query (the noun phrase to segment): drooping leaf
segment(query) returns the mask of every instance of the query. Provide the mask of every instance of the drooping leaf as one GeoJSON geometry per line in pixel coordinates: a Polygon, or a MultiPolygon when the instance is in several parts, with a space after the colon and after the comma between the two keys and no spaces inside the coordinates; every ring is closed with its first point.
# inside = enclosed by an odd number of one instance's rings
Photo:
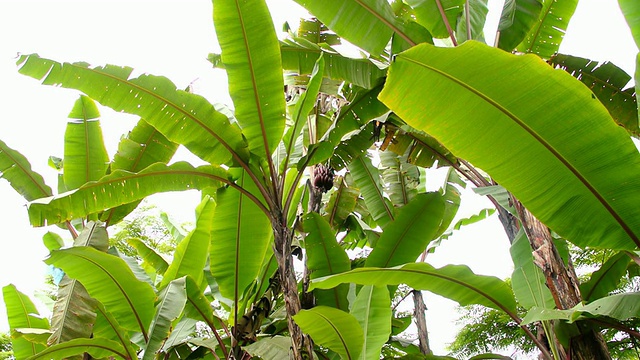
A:
{"type": "MultiPolygon", "coordinates": [[[[92,334],[96,315],[95,309],[96,303],[94,299],[90,297],[87,291],[81,283],[65,274],[59,285],[56,301],[54,305],[51,320],[51,327],[52,333],[47,342],[49,346],[59,343],[71,340],[77,338],[90,338],[92,334]]],[[[109,243],[107,233],[105,227],[101,224],[93,221],[88,223],[73,243],[75,247],[91,247],[99,251],[106,252],[109,243]]]]}
{"type": "Polygon", "coordinates": [[[143,268],[136,258],[129,256],[118,251],[115,247],[111,247],[107,252],[107,253],[120,258],[125,261],[125,262],[139,281],[145,282],[150,285],[155,289],[155,284],[150,275],[154,275],[152,271],[148,272],[149,268],[143,269],[143,268]]]}
{"type": "Polygon", "coordinates": [[[31,224],[35,226],[42,226],[58,223],[75,218],[82,217],[92,213],[142,199],[147,196],[158,192],[177,191],[192,189],[203,189],[209,187],[218,187],[227,181],[228,175],[226,171],[219,167],[206,165],[196,168],[185,162],[179,162],[169,166],[159,163],[153,165],[138,173],[133,173],[121,170],[117,170],[95,182],[88,183],[73,191],[56,196],[35,201],[29,204],[29,213],[31,224]]]}
{"type": "MultiPolygon", "coordinates": [[[[307,235],[304,240],[307,257],[307,265],[311,279],[347,271],[351,269],[351,262],[345,250],[338,244],[335,236],[329,224],[317,213],[311,212],[305,217],[303,226],[304,230],[307,235]]],[[[329,290],[318,290],[313,293],[316,299],[316,304],[329,306],[346,311],[348,310],[349,304],[347,298],[349,287],[346,283],[329,290]]]]}
{"type": "Polygon", "coordinates": [[[85,63],[60,63],[33,55],[23,55],[18,59],[19,72],[39,80],[46,85],[55,85],[80,90],[96,101],[117,111],[124,111],[141,117],[173,142],[183,145],[196,155],[213,164],[228,164],[232,158],[236,162],[246,161],[248,157],[248,150],[239,128],[220,113],[203,97],[180,90],[167,78],[144,74],[136,78],[131,78],[132,68],[111,65],[92,67],[85,63]]]}
{"type": "MultiPolygon", "coordinates": [[[[438,167],[445,166],[450,166],[458,163],[458,159],[447,149],[435,139],[429,135],[404,125],[400,128],[391,128],[389,125],[387,136],[389,143],[388,150],[402,156],[406,154],[408,162],[417,166],[427,168],[432,167],[435,163],[438,167]]],[[[393,113],[389,118],[396,118],[393,113]]]]}
{"type": "Polygon", "coordinates": [[[434,136],[454,153],[481,168],[512,193],[539,219],[563,237],[578,245],[618,249],[633,249],[640,244],[638,231],[640,227],[635,189],[640,188],[640,156],[624,130],[614,124],[607,111],[588,89],[565,72],[554,70],[536,57],[511,55],[475,42],[468,42],[454,49],[437,48],[424,44],[397,56],[384,89],[379,97],[409,124],[434,136]],[[474,67],[485,66],[487,71],[480,72],[470,71],[471,61],[474,67]],[[561,126],[556,122],[563,118],[561,126]]]}
{"type": "Polygon", "coordinates": [[[536,54],[543,58],[547,59],[557,52],[562,41],[569,22],[577,6],[578,0],[543,0],[542,9],[539,14],[538,19],[531,28],[524,40],[517,46],[517,50],[524,53],[531,53],[536,54]]]}
{"type": "MultiPolygon", "coordinates": [[[[49,329],[49,323],[46,318],[40,317],[36,308],[30,299],[24,294],[17,290],[13,284],[3,286],[3,300],[5,304],[9,328],[12,330],[22,328],[49,329]]],[[[21,360],[40,352],[45,349],[44,345],[30,342],[26,339],[22,338],[17,338],[12,340],[12,346],[15,358],[21,360]]]]}
{"type": "Polygon", "coordinates": [[[206,263],[212,234],[213,223],[216,210],[216,204],[213,199],[206,195],[196,209],[196,223],[195,227],[177,246],[172,260],[163,276],[163,278],[159,288],[163,288],[171,281],[187,275],[191,277],[197,283],[201,283],[203,279],[203,269],[206,263]]]}
{"type": "Polygon", "coordinates": [[[248,141],[250,150],[264,159],[270,156],[282,138],[285,122],[285,104],[283,90],[284,86],[279,45],[266,3],[262,0],[234,1],[224,1],[214,0],[213,17],[219,43],[222,50],[221,59],[226,69],[229,81],[229,92],[234,102],[236,116],[248,141]]]}
{"type": "Polygon", "coordinates": [[[30,360],[46,359],[47,360],[61,360],[85,353],[89,353],[93,358],[107,358],[114,355],[124,358],[128,358],[123,347],[119,344],[111,340],[98,338],[87,339],[85,338],[78,338],[49,347],[35,355],[28,358],[30,360]]]}
{"type": "Polygon", "coordinates": [[[484,41],[484,32],[483,32],[488,12],[487,0],[468,0],[467,3],[469,7],[468,11],[469,15],[470,33],[467,29],[467,9],[463,7],[464,10],[458,23],[456,31],[456,37],[458,42],[461,43],[467,40],[473,40],[484,41]]]}
{"type": "Polygon", "coordinates": [[[384,196],[378,169],[372,165],[370,158],[363,154],[349,162],[349,171],[353,178],[356,185],[360,189],[366,205],[374,220],[383,228],[390,222],[395,219],[394,211],[392,206],[388,199],[384,196]]]}
{"type": "Polygon", "coordinates": [[[184,315],[192,319],[203,321],[210,327],[213,332],[220,328],[218,325],[222,322],[213,313],[210,300],[204,295],[202,290],[198,285],[191,277],[187,277],[186,282],[187,302],[186,300],[184,315]]]}
{"type": "Polygon", "coordinates": [[[458,18],[462,13],[465,0],[408,0],[407,3],[412,7],[416,17],[416,21],[427,29],[432,34],[434,38],[446,38],[450,36],[448,32],[437,3],[440,2],[445,13],[448,22],[452,30],[455,31],[458,18]]]}
{"type": "Polygon", "coordinates": [[[308,310],[302,310],[293,316],[294,321],[298,324],[303,332],[309,334],[314,340],[314,342],[332,350],[340,355],[344,359],[358,359],[363,347],[364,338],[362,329],[354,316],[341,310],[325,306],[318,306],[308,310]]]}
{"type": "Polygon", "coordinates": [[[425,193],[418,195],[408,204],[397,210],[397,214],[394,221],[389,224],[384,230],[373,250],[366,259],[365,267],[391,267],[406,263],[414,262],[425,249],[429,242],[436,237],[444,212],[444,202],[442,196],[438,193],[425,193]]]}
{"type": "Polygon", "coordinates": [[[462,306],[473,304],[478,304],[504,311],[510,314],[515,314],[515,300],[510,288],[504,281],[492,276],[475,275],[466,265],[448,265],[438,269],[426,263],[411,263],[393,268],[371,268],[367,267],[354,269],[348,272],[312,280],[309,289],[322,288],[320,289],[331,288],[341,283],[354,283],[364,285],[376,285],[380,286],[405,284],[417,290],[426,290],[458,302],[462,306]]]}
{"type": "Polygon", "coordinates": [[[160,351],[167,353],[171,351],[171,349],[185,343],[188,339],[196,334],[196,325],[198,321],[187,317],[183,317],[175,326],[164,343],[160,351]]]}
{"type": "Polygon", "coordinates": [[[315,63],[321,54],[324,57],[326,65],[323,70],[322,74],[326,77],[334,80],[345,81],[364,88],[369,89],[377,85],[385,75],[386,72],[378,67],[367,59],[361,59],[344,57],[331,48],[325,46],[323,47],[300,38],[295,38],[286,40],[281,43],[281,49],[283,68],[284,70],[296,73],[301,75],[306,74],[311,74],[315,63]]]}
{"type": "Polygon", "coordinates": [[[152,266],[159,275],[163,275],[169,266],[165,259],[139,239],[137,238],[127,238],[127,243],[135,249],[142,260],[152,266]]]}
{"type": "Polygon", "coordinates": [[[625,273],[630,262],[630,258],[623,252],[620,252],[607,260],[597,271],[593,272],[589,280],[581,284],[580,285],[580,292],[584,301],[588,303],[604,297],[617,288],[622,277],[625,273]]]}
{"type": "Polygon", "coordinates": [[[514,266],[514,268],[511,279],[511,284],[514,294],[520,305],[527,309],[537,306],[536,307],[551,309],[555,307],[555,302],[551,293],[546,284],[544,276],[541,269],[534,263],[531,246],[527,237],[524,231],[520,231],[514,240],[511,246],[510,251],[514,266]]]}
{"type": "Polygon", "coordinates": [[[64,139],[63,176],[66,189],[75,189],[88,182],[96,180],[104,176],[109,164],[109,159],[104,142],[99,119],[100,115],[98,109],[93,100],[81,94],[68,117],[72,120],[67,123],[64,139]]]}
{"type": "MultiPolygon", "coordinates": [[[[225,297],[231,299],[237,299],[247,286],[253,282],[257,277],[264,259],[267,255],[272,234],[271,225],[269,219],[247,196],[232,188],[224,188],[219,190],[217,199],[218,203],[213,220],[209,259],[212,273],[218,284],[221,294],[225,297]]],[[[256,187],[246,173],[242,172],[237,183],[250,191],[256,187]]]]}
{"type": "Polygon", "coordinates": [[[67,249],[54,251],[45,261],[46,263],[60,268],[72,278],[80,281],[91,296],[102,303],[108,311],[114,315],[122,327],[131,330],[145,333],[153,315],[153,304],[155,297],[154,291],[149,284],[137,280],[132,272],[122,259],[99,251],[89,247],[76,247],[67,249]]]}
{"type": "Polygon", "coordinates": [[[16,191],[28,201],[32,201],[36,199],[53,195],[50,187],[46,185],[41,175],[33,171],[30,164],[26,158],[17,151],[7,146],[4,142],[0,140],[0,178],[6,179],[16,191]]]}
{"type": "Polygon", "coordinates": [[[618,124],[622,126],[632,135],[636,137],[640,136],[640,129],[638,125],[638,116],[636,95],[633,87],[626,87],[631,78],[626,72],[610,62],[599,63],[588,59],[561,54],[556,54],[550,59],[550,63],[566,71],[589,87],[597,97],[608,110],[611,116],[618,124]]]}
{"type": "Polygon", "coordinates": [[[311,13],[339,35],[353,44],[360,47],[373,55],[379,55],[388,43],[393,33],[397,33],[410,44],[416,44],[404,31],[402,22],[396,18],[390,5],[387,0],[349,0],[328,3],[321,0],[294,0],[305,8],[311,13]],[[358,19],[358,26],[353,26],[354,19],[358,19]]]}
{"type": "Polygon", "coordinates": [[[184,308],[187,297],[186,292],[186,277],[182,277],[169,282],[159,295],[155,311],[155,315],[151,322],[149,330],[149,339],[144,349],[143,360],[154,359],[157,351],[162,347],[164,341],[169,335],[172,326],[172,322],[178,318],[184,308]]]}
{"type": "Polygon", "coordinates": [[[498,47],[507,51],[512,51],[516,46],[522,42],[533,26],[538,19],[543,5],[543,0],[506,0],[503,7],[498,29],[498,47]]]}
{"type": "Polygon", "coordinates": [[[391,316],[392,318],[391,303],[387,287],[366,285],[362,287],[357,295],[350,312],[358,321],[364,333],[364,342],[362,351],[358,359],[365,360],[376,360],[380,358],[380,354],[382,347],[389,339],[391,332],[391,316]]]}

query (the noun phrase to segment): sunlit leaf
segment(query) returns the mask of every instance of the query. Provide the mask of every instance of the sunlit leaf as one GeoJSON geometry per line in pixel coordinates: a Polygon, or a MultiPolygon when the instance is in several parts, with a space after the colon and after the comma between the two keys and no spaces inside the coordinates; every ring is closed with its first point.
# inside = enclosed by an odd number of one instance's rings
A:
{"type": "Polygon", "coordinates": [[[382,347],[388,340],[391,333],[391,324],[390,320],[392,315],[391,304],[387,287],[366,285],[362,287],[357,295],[350,312],[358,321],[364,333],[364,344],[359,359],[366,360],[376,360],[380,358],[380,354],[382,347]]]}
{"type": "MultiPolygon", "coordinates": [[[[11,284],[3,287],[3,300],[5,304],[9,328],[12,330],[22,328],[49,329],[49,323],[46,318],[41,317],[32,301],[24,294],[17,290],[15,286],[11,284]]],[[[15,358],[19,360],[24,359],[37,353],[45,349],[44,345],[30,342],[23,338],[12,339],[12,346],[15,358]]]]}
{"type": "Polygon", "coordinates": [[[580,246],[620,249],[635,249],[640,243],[640,220],[636,188],[640,188],[640,156],[626,132],[612,121],[607,111],[588,88],[563,71],[554,70],[538,58],[531,56],[517,56],[471,41],[453,49],[437,48],[424,43],[398,56],[391,67],[389,77],[380,98],[409,124],[434,136],[455,154],[480,167],[511,192],[539,219],[560,235],[580,246]],[[561,126],[548,126],[557,123],[557,119],[564,119],[561,126]],[[474,71],[481,65],[486,71],[474,71]]]}
{"type": "Polygon", "coordinates": [[[157,351],[162,347],[164,341],[169,335],[172,326],[172,322],[178,318],[182,312],[187,298],[186,291],[186,277],[173,280],[165,287],[159,295],[155,311],[155,315],[149,328],[149,339],[144,350],[143,360],[154,359],[157,351]]]}
{"type": "Polygon", "coordinates": [[[89,339],[79,338],[80,339],[75,339],[49,347],[34,356],[27,358],[30,360],[46,359],[47,360],[58,360],[67,359],[76,355],[81,355],[84,353],[88,353],[95,358],[107,358],[111,356],[116,355],[123,358],[128,358],[125,354],[125,349],[119,344],[111,340],[96,338],[89,339]]]}
{"type": "Polygon", "coordinates": [[[498,29],[498,47],[507,51],[512,51],[516,46],[522,42],[532,27],[538,19],[541,10],[543,5],[543,0],[506,0],[503,7],[498,29]]]}
{"type": "Polygon", "coordinates": [[[53,195],[50,187],[45,184],[42,176],[32,170],[29,162],[23,155],[9,147],[5,143],[0,140],[0,178],[6,179],[16,191],[28,201],[32,201],[36,199],[53,195]]]}
{"type": "Polygon", "coordinates": [[[539,14],[537,22],[533,25],[524,40],[517,46],[517,50],[524,53],[533,53],[538,55],[543,58],[547,59],[557,52],[559,48],[570,20],[577,6],[578,0],[543,0],[543,4],[542,9],[539,14]]]}

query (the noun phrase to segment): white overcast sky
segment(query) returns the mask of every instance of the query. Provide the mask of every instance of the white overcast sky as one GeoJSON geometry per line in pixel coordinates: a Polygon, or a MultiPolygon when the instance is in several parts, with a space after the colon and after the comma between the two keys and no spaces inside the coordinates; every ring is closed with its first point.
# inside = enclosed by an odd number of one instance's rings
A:
{"type": "MultiPolygon", "coordinates": [[[[107,63],[132,66],[138,71],[167,76],[182,88],[195,81],[195,90],[215,102],[230,104],[226,89],[226,78],[221,70],[213,70],[206,60],[207,54],[218,50],[211,18],[212,3],[206,0],[48,1],[0,0],[0,81],[1,95],[0,139],[27,156],[35,170],[44,175],[47,182],[54,190],[56,173],[46,165],[49,155],[61,157],[66,118],[78,96],[78,92],[39,85],[37,81],[17,74],[15,63],[16,54],[36,53],[60,61],[85,61],[95,65],[107,63]]],[[[48,253],[40,240],[47,229],[34,229],[29,226],[24,200],[16,194],[5,180],[0,181],[0,287],[12,283],[28,295],[41,286],[45,270],[42,260],[48,253]]],[[[568,30],[561,52],[601,61],[610,60],[633,75],[637,50],[615,0],[581,0],[568,30]]],[[[510,276],[511,268],[507,240],[495,216],[489,221],[470,226],[439,249],[429,261],[436,266],[452,263],[468,264],[476,273],[505,277],[510,276]]],[[[452,303],[428,294],[427,301],[430,337],[437,354],[452,337],[452,303]]],[[[101,108],[104,134],[110,156],[114,154],[120,137],[134,125],[138,119],[101,108]]],[[[156,198],[160,207],[182,221],[190,220],[199,195],[193,192],[189,194],[170,195],[156,198]],[[179,207],[173,206],[178,202],[188,204],[179,207]]],[[[268,4],[275,18],[275,28],[279,31],[287,18],[294,25],[305,12],[291,0],[269,0],[268,4]]],[[[489,0],[490,12],[486,30],[486,38],[491,40],[502,6],[502,0],[489,0]]],[[[460,210],[467,216],[489,206],[487,201],[471,201],[460,210]]],[[[0,332],[8,329],[4,306],[0,303],[0,332]]]]}

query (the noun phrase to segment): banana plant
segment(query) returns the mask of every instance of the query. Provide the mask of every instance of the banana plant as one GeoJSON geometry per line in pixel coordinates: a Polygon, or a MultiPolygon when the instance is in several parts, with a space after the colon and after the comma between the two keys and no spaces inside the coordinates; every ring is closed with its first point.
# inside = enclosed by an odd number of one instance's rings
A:
{"type": "MultiPolygon", "coordinates": [[[[524,251],[514,261],[525,280],[516,280],[513,290],[501,279],[474,274],[465,266],[449,265],[439,269],[415,260],[433,248],[454,219],[459,203],[451,175],[441,192],[427,192],[421,184],[422,167],[449,166],[476,186],[502,185],[541,222],[577,246],[633,251],[640,245],[636,189],[640,187],[640,158],[626,131],[618,127],[602,102],[618,93],[594,93],[569,73],[569,62],[556,71],[546,63],[557,50],[575,6],[576,0],[507,1],[501,16],[499,50],[483,44],[482,26],[487,13],[485,1],[406,0],[350,0],[334,4],[316,0],[295,0],[319,19],[303,21],[298,32],[279,42],[265,1],[213,0],[213,20],[221,52],[208,58],[228,75],[233,115],[208,102],[204,96],[184,91],[165,77],[146,74],[135,77],[130,67],[54,61],[32,54],[18,58],[19,72],[47,84],[73,89],[84,93],[73,109],[65,141],[60,193],[55,196],[19,153],[0,142],[1,173],[29,202],[28,215],[33,226],[64,224],[80,246],[53,250],[47,261],[81,284],[92,299],[84,325],[93,323],[93,333],[63,337],[56,328],[49,347],[35,344],[25,358],[65,358],[86,352],[95,357],[143,358],[201,356],[242,359],[255,355],[274,358],[330,357],[376,359],[392,333],[389,301],[400,283],[441,294],[464,304],[479,304],[506,312],[516,323],[524,325],[515,305],[515,297],[531,306],[551,307],[547,293],[522,291],[520,285],[542,280],[524,251]],[[112,251],[97,250],[81,239],[89,229],[102,229],[123,219],[146,197],[157,192],[201,190],[195,228],[180,241],[171,260],[166,260],[143,244],[130,241],[157,276],[152,277],[134,261],[112,251]],[[94,102],[142,118],[121,144],[110,162],[103,145],[94,102]],[[180,144],[208,164],[196,167],[186,162],[168,163],[180,144]],[[368,54],[360,59],[347,58],[334,49],[342,37],[368,54]],[[345,249],[367,249],[364,261],[352,262],[345,249]],[[304,279],[295,277],[294,255],[303,259],[304,279]],[[207,325],[206,335],[194,337],[197,320],[207,325]],[[444,38],[453,48],[434,47],[433,38],[444,38]]],[[[533,320],[582,320],[584,316],[621,316],[618,306],[604,312],[589,305],[550,315],[530,313],[533,320]]],[[[25,347],[38,342],[49,327],[40,323],[32,333],[22,332],[25,347]]],[[[73,303],[84,297],[64,286],[60,292],[73,303]]],[[[545,358],[558,357],[558,352],[536,342],[545,358]]],[[[636,299],[629,295],[611,300],[616,305],[636,299]]],[[[636,131],[625,109],[627,130],[636,131]]],[[[585,65],[580,79],[596,71],[585,65]]],[[[499,210],[512,210],[492,197],[499,210]]]]}

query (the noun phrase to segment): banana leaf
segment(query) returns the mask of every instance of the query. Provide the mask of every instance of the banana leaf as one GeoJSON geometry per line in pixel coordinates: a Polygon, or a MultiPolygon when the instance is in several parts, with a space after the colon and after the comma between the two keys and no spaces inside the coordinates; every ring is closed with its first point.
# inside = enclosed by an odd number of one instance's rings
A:
{"type": "Polygon", "coordinates": [[[537,21],[531,28],[524,40],[516,47],[519,52],[536,54],[545,59],[549,58],[558,51],[568,25],[571,18],[578,4],[578,0],[543,0],[543,5],[537,21]]]}
{"type": "Polygon", "coordinates": [[[498,47],[507,51],[512,51],[516,46],[522,42],[539,17],[543,4],[543,0],[506,0],[504,4],[498,28],[498,47]]]}
{"type": "Polygon", "coordinates": [[[456,30],[456,38],[459,44],[467,40],[473,40],[484,41],[484,32],[483,32],[488,12],[487,0],[467,0],[464,6],[464,10],[459,21],[458,22],[456,30]],[[469,29],[467,29],[467,5],[468,7],[469,29]]]}
{"type": "Polygon", "coordinates": [[[154,359],[158,350],[160,350],[164,342],[169,335],[171,331],[173,323],[181,314],[184,308],[187,297],[186,292],[186,276],[173,280],[165,287],[159,295],[157,303],[154,317],[149,328],[149,338],[144,349],[143,360],[147,360],[154,359]]]}
{"type": "Polygon", "coordinates": [[[302,310],[293,316],[294,321],[298,324],[303,332],[308,334],[313,338],[315,343],[331,350],[340,355],[344,359],[357,359],[361,353],[364,341],[363,331],[355,317],[348,313],[337,309],[325,306],[318,306],[308,310],[302,310]]]}
{"type": "Polygon", "coordinates": [[[197,284],[203,281],[203,269],[207,261],[207,257],[212,234],[213,223],[216,210],[216,202],[206,194],[203,199],[196,209],[196,222],[195,227],[177,246],[172,260],[164,274],[159,287],[161,289],[168,285],[171,281],[186,276],[190,276],[197,284]]]}
{"type": "MultiPolygon", "coordinates": [[[[40,316],[33,302],[24,294],[16,289],[15,285],[11,284],[3,287],[3,300],[5,304],[9,328],[12,330],[23,328],[44,329],[49,329],[49,323],[47,319],[40,316]]],[[[16,359],[19,360],[25,359],[45,349],[44,344],[33,343],[24,338],[17,338],[12,340],[12,348],[16,359]]]]}
{"type": "Polygon", "coordinates": [[[366,360],[378,360],[383,346],[389,339],[391,332],[391,322],[389,321],[392,317],[391,303],[387,287],[383,286],[374,286],[368,285],[361,288],[353,303],[350,313],[357,319],[364,333],[364,344],[359,359],[366,360]]]}
{"type": "MultiPolygon", "coordinates": [[[[239,297],[250,284],[257,278],[264,260],[267,255],[273,234],[269,218],[252,202],[243,194],[233,188],[223,188],[218,191],[217,199],[218,203],[213,219],[211,231],[211,241],[209,249],[209,257],[211,272],[216,279],[221,294],[226,298],[240,300],[239,297]]],[[[242,186],[248,186],[249,191],[255,186],[244,171],[237,182],[242,186]]]]}
{"type": "Polygon", "coordinates": [[[444,215],[444,201],[442,195],[438,193],[424,193],[418,195],[408,204],[398,209],[394,221],[387,225],[374,248],[367,258],[365,266],[370,267],[390,267],[415,261],[428,245],[436,236],[444,215]]]}
{"type": "MultiPolygon", "coordinates": [[[[96,305],[96,301],[90,297],[87,291],[81,283],[65,274],[59,285],[56,301],[54,305],[51,320],[51,325],[52,333],[47,342],[49,346],[76,338],[90,338],[92,334],[96,315],[95,309],[96,305]]],[[[95,222],[89,222],[74,242],[74,246],[89,246],[94,248],[99,251],[106,252],[108,245],[108,236],[105,227],[95,222]]]]}
{"type": "Polygon", "coordinates": [[[638,123],[637,101],[634,87],[626,87],[631,78],[624,70],[609,62],[600,63],[583,58],[560,54],[556,54],[550,59],[550,63],[566,71],[589,87],[608,110],[611,116],[617,123],[625,128],[632,136],[640,137],[640,129],[638,123]]]}
{"type": "Polygon", "coordinates": [[[352,176],[357,187],[361,190],[364,201],[368,210],[378,225],[384,228],[387,224],[395,219],[394,209],[391,203],[384,195],[381,183],[381,179],[378,169],[372,165],[371,160],[365,153],[349,162],[349,171],[352,176]]]}
{"type": "Polygon", "coordinates": [[[423,44],[396,56],[380,99],[410,125],[433,136],[454,153],[481,168],[512,193],[539,219],[561,236],[579,246],[618,249],[634,249],[640,245],[640,209],[636,206],[640,198],[640,155],[625,131],[611,120],[608,112],[588,88],[565,72],[552,69],[537,57],[512,55],[470,40],[457,48],[445,49],[423,44]]]}
{"type": "Polygon", "coordinates": [[[113,315],[107,311],[101,303],[96,302],[96,311],[97,315],[94,327],[93,337],[96,338],[106,339],[114,341],[122,345],[129,359],[133,359],[137,358],[136,350],[130,338],[129,331],[121,327],[113,315]]]}
{"type": "Polygon", "coordinates": [[[53,194],[50,187],[46,185],[42,176],[31,169],[31,165],[25,157],[17,151],[7,146],[4,142],[0,140],[0,178],[6,179],[16,191],[28,201],[32,201],[36,199],[50,196],[53,194]]]}
{"type": "Polygon", "coordinates": [[[37,79],[45,85],[55,85],[79,90],[100,103],[115,110],[138,115],[172,141],[183,145],[195,155],[212,164],[224,164],[241,163],[248,161],[249,155],[246,143],[238,126],[218,111],[203,97],[180,90],[167,78],[145,74],[132,78],[132,68],[112,65],[92,67],[85,63],[60,63],[33,55],[22,55],[17,62],[20,73],[37,79]]]}
{"type": "Polygon", "coordinates": [[[279,45],[266,3],[262,0],[230,1],[213,0],[213,17],[219,44],[222,50],[221,58],[227,73],[229,84],[229,92],[235,106],[235,115],[249,144],[249,150],[262,158],[269,158],[282,138],[285,122],[285,104],[283,90],[284,86],[279,45]]]}
{"type": "Polygon", "coordinates": [[[416,21],[423,26],[432,34],[434,38],[448,38],[449,34],[438,7],[437,3],[440,2],[445,14],[450,27],[455,31],[459,17],[463,12],[465,0],[407,0],[407,3],[412,7],[416,17],[416,21]]]}
{"type": "Polygon", "coordinates": [[[58,360],[69,359],[76,355],[81,355],[86,352],[95,358],[107,358],[114,355],[127,359],[127,356],[124,348],[119,344],[111,340],[96,338],[89,339],[79,338],[80,339],[75,339],[49,347],[36,355],[28,358],[30,360],[36,360],[41,359],[46,360],[58,360]]]}
{"type": "Polygon", "coordinates": [[[179,162],[168,166],[159,162],[138,173],[133,173],[122,170],[117,170],[95,182],[91,182],[82,186],[78,189],[49,198],[40,199],[30,203],[28,208],[31,224],[35,226],[43,226],[85,216],[92,213],[142,199],[152,194],[160,192],[196,189],[200,190],[209,187],[218,187],[225,183],[229,183],[227,171],[219,167],[206,165],[196,168],[185,162],[179,162]]]}
{"type": "Polygon", "coordinates": [[[374,55],[380,55],[388,43],[393,33],[397,33],[407,42],[412,45],[416,42],[406,34],[402,21],[396,18],[390,5],[387,0],[347,0],[336,2],[328,2],[321,0],[294,0],[299,4],[307,9],[312,14],[343,38],[374,55]],[[354,19],[358,20],[358,26],[354,26],[354,19]]]}
{"type": "Polygon", "coordinates": [[[79,280],[91,296],[102,303],[108,311],[112,313],[122,327],[129,330],[142,332],[145,337],[147,329],[153,316],[153,305],[155,294],[151,286],[136,279],[132,272],[122,259],[99,251],[90,247],[75,247],[67,249],[54,251],[44,262],[60,268],[72,278],[79,280]]]}
{"type": "Polygon", "coordinates": [[[109,159],[104,142],[99,118],[100,114],[93,100],[86,96],[80,95],[68,117],[72,120],[67,123],[64,139],[63,178],[66,189],[75,189],[88,182],[96,180],[104,176],[109,165],[109,159]]]}
{"type": "Polygon", "coordinates": [[[544,275],[539,267],[534,263],[531,246],[525,232],[521,230],[516,236],[511,246],[510,251],[514,266],[514,268],[511,279],[511,284],[518,303],[526,309],[537,307],[551,309],[556,305],[550,290],[546,286],[544,275]]]}
{"type": "Polygon", "coordinates": [[[629,265],[631,260],[627,254],[623,252],[614,255],[610,258],[597,270],[591,274],[590,279],[580,285],[580,292],[584,301],[588,303],[604,297],[616,289],[617,289],[621,279],[625,274],[629,265]]]}
{"type": "Polygon", "coordinates": [[[347,218],[355,209],[356,201],[360,193],[360,190],[354,187],[348,185],[342,176],[337,176],[334,182],[335,189],[331,194],[325,208],[326,214],[325,218],[332,227],[337,229],[341,229],[347,218]]]}
{"type": "Polygon", "coordinates": [[[386,72],[367,59],[350,58],[343,56],[328,46],[321,46],[299,38],[284,40],[281,44],[281,50],[283,66],[283,70],[294,72],[298,74],[311,74],[314,67],[314,64],[321,55],[325,58],[326,65],[323,71],[324,76],[333,80],[341,80],[368,89],[373,87],[380,83],[386,72]]]}
{"type": "Polygon", "coordinates": [[[495,277],[474,274],[466,265],[448,265],[438,269],[426,263],[410,263],[393,268],[373,268],[367,267],[359,268],[343,273],[312,280],[310,284],[310,289],[318,288],[323,289],[330,288],[342,283],[354,283],[364,285],[376,285],[380,286],[405,284],[417,290],[427,290],[457,302],[463,306],[473,304],[478,304],[504,311],[517,320],[515,299],[511,290],[505,282],[495,277]]]}
{"type": "MultiPolygon", "coordinates": [[[[304,240],[307,257],[307,265],[310,275],[310,279],[316,278],[348,271],[351,269],[351,263],[347,254],[343,248],[338,244],[335,236],[330,226],[319,214],[311,212],[305,217],[303,225],[304,231],[307,235],[304,240]]],[[[344,311],[348,311],[349,305],[347,297],[350,287],[346,284],[342,284],[332,289],[326,290],[316,290],[314,293],[317,305],[323,305],[333,307],[344,311]]]]}

